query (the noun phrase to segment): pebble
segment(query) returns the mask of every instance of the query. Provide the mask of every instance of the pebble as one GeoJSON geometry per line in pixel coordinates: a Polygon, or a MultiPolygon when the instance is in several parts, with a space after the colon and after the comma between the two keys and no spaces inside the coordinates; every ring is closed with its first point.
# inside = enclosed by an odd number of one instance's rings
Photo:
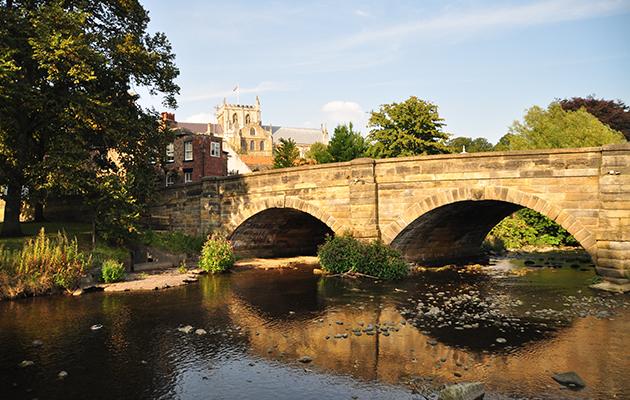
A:
{"type": "Polygon", "coordinates": [[[58,379],[61,380],[65,379],[68,375],[69,374],[65,371],[60,371],[58,375],[58,379]]]}

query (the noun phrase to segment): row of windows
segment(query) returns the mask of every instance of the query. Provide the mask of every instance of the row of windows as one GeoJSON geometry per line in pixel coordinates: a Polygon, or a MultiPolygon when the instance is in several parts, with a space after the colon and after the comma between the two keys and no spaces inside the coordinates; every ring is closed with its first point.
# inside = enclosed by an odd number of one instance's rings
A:
{"type": "MultiPolygon", "coordinates": [[[[231,121],[235,124],[238,123],[238,116],[235,112],[232,117],[233,121],[231,121]]],[[[247,124],[251,123],[251,117],[248,113],[245,117],[245,124],[247,124]]]]}
{"type": "MultiPolygon", "coordinates": [[[[184,161],[189,161],[193,160],[193,142],[184,142],[184,161]]],[[[166,150],[166,162],[173,162],[175,157],[174,156],[174,143],[168,143],[166,150]]],[[[210,153],[211,157],[220,157],[220,143],[216,142],[211,142],[210,153]]]]}
{"type": "MultiPolygon", "coordinates": [[[[249,149],[252,151],[255,151],[256,149],[256,145],[255,141],[251,141],[249,145],[249,149]]],[[[241,140],[241,146],[243,149],[247,149],[248,148],[247,141],[245,140],[241,140]]],[[[263,141],[261,141],[259,145],[259,151],[263,151],[265,150],[265,146],[263,141]]]]}

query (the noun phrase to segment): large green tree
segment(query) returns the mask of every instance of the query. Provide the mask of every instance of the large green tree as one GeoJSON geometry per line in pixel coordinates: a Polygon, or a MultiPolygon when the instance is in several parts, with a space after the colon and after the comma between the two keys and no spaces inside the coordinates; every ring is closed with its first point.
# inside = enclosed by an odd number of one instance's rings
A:
{"type": "MultiPolygon", "coordinates": [[[[42,201],[51,193],[81,193],[94,199],[112,194],[103,183],[116,181],[115,187],[121,188],[125,199],[114,203],[136,207],[150,198],[154,180],[153,164],[160,156],[169,135],[160,127],[157,111],[144,109],[138,105],[134,88],[146,87],[151,95],[163,94],[165,107],[174,108],[179,87],[173,82],[178,74],[169,42],[162,33],[147,34],[148,13],[136,0],[72,1],[29,0],[21,1],[0,1],[0,186],[4,186],[6,203],[2,236],[21,235],[19,220],[22,201],[28,199],[42,201]]],[[[120,192],[112,196],[120,198],[120,192]]]]}
{"type": "Polygon", "coordinates": [[[355,132],[353,129],[353,125],[351,122],[348,124],[338,125],[335,129],[334,134],[328,146],[328,151],[331,155],[334,162],[339,162],[350,161],[364,156],[367,149],[367,145],[364,138],[361,136],[360,132],[355,132]]]}
{"type": "Polygon", "coordinates": [[[313,159],[319,164],[330,163],[334,161],[331,155],[328,151],[328,146],[320,142],[316,142],[310,146],[309,150],[305,155],[307,159],[313,159]]]}
{"type": "Polygon", "coordinates": [[[552,102],[546,110],[538,106],[530,107],[524,117],[523,122],[515,121],[509,128],[509,149],[514,150],[592,147],[600,146],[605,144],[625,141],[622,134],[601,123],[598,119],[583,109],[575,111],[566,111],[556,102],[552,102]]]}
{"type": "Polygon", "coordinates": [[[381,105],[379,111],[371,111],[368,126],[371,130],[368,136],[371,145],[367,155],[377,158],[422,155],[446,154],[451,152],[446,144],[449,134],[442,131],[445,124],[443,119],[439,117],[437,106],[413,96],[401,103],[396,103],[381,105]]]}
{"type": "Polygon", "coordinates": [[[576,97],[560,100],[559,103],[565,111],[576,111],[583,107],[588,112],[596,117],[599,121],[613,129],[619,131],[625,136],[626,140],[630,141],[630,107],[620,100],[612,101],[613,100],[596,99],[592,94],[584,98],[576,97]]]}

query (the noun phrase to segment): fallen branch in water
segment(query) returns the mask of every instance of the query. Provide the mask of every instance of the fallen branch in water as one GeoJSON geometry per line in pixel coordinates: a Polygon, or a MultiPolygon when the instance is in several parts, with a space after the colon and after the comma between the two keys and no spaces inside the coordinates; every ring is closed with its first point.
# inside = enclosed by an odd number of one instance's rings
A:
{"type": "Polygon", "coordinates": [[[375,280],[379,280],[380,278],[373,276],[365,274],[350,270],[342,274],[327,275],[330,277],[339,277],[345,279],[367,278],[370,278],[375,280]]]}

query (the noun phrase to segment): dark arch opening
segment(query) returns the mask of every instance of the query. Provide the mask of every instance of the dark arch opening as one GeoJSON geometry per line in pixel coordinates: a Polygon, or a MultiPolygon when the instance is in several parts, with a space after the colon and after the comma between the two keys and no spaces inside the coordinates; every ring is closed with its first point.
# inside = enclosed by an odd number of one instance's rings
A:
{"type": "Polygon", "coordinates": [[[440,266],[448,264],[458,264],[484,262],[486,257],[481,253],[481,244],[491,229],[506,217],[523,207],[519,205],[495,200],[463,201],[441,206],[422,215],[402,230],[390,245],[402,251],[406,258],[424,266],[440,266]]]}
{"type": "Polygon", "coordinates": [[[333,231],[323,222],[309,214],[293,208],[271,208],[253,215],[241,224],[230,236],[234,246],[235,254],[242,257],[259,257],[264,258],[287,257],[306,255],[317,255],[317,247],[324,242],[326,234],[332,235],[333,231]]]}

